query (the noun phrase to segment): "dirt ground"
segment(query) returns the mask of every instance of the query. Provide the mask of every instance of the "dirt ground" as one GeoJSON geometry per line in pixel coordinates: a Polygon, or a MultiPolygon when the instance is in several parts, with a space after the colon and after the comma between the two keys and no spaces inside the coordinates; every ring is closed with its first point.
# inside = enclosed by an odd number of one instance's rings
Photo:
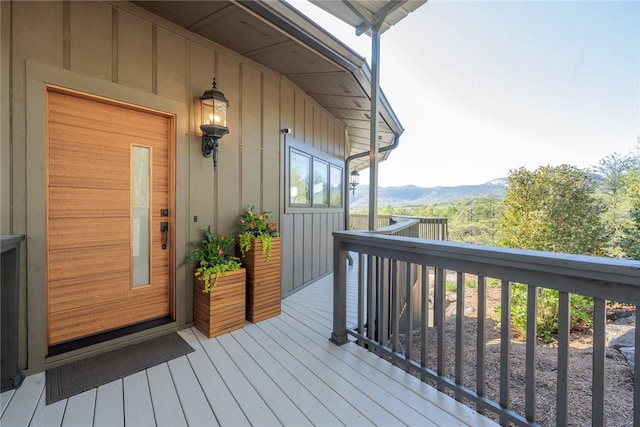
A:
{"type": "MultiPolygon", "coordinates": [[[[591,426],[591,416],[592,333],[588,332],[572,333],[570,339],[569,368],[569,426],[591,426]]],[[[605,419],[607,426],[631,426],[633,422],[633,375],[624,357],[616,349],[606,349],[605,419]]],[[[536,413],[538,423],[543,426],[555,426],[555,409],[557,365],[557,347],[555,343],[547,344],[540,343],[537,348],[536,381],[537,408],[536,413]]],[[[487,289],[486,362],[486,396],[495,401],[499,401],[500,373],[500,337],[494,309],[500,302],[500,287],[487,289]]],[[[477,296],[475,287],[468,287],[465,291],[465,312],[464,385],[475,390],[476,356],[476,307],[477,296]]],[[[525,369],[525,342],[521,339],[516,338],[512,340],[510,401],[513,410],[524,415],[525,398],[524,393],[525,369]]],[[[449,378],[454,378],[455,349],[455,315],[446,320],[446,371],[449,378]]],[[[436,329],[430,327],[428,349],[434,349],[428,352],[429,367],[435,370],[436,329]]],[[[414,332],[414,344],[412,358],[420,362],[420,332],[414,332]]]]}

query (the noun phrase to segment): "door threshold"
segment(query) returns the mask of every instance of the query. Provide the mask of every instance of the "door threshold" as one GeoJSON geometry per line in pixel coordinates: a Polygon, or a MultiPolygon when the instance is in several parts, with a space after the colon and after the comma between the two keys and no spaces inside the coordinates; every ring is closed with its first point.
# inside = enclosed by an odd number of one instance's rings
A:
{"type": "Polygon", "coordinates": [[[173,322],[170,316],[164,317],[113,330],[58,344],[48,347],[48,352],[47,357],[59,355],[68,352],[104,342],[160,326],[173,322]]]}

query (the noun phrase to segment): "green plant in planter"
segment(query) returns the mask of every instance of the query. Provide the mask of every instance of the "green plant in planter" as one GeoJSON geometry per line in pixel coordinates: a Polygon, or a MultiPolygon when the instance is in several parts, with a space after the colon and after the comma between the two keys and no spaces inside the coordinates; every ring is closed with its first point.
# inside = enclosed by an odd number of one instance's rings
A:
{"type": "Polygon", "coordinates": [[[263,253],[267,256],[267,260],[270,260],[271,254],[271,238],[279,236],[277,227],[273,221],[269,221],[269,216],[272,212],[264,211],[262,213],[256,214],[254,206],[249,205],[243,213],[239,217],[239,222],[236,228],[238,235],[239,244],[242,257],[250,250],[252,241],[255,237],[260,240],[263,253]]]}
{"type": "Polygon", "coordinates": [[[201,230],[203,234],[203,239],[198,241],[190,241],[191,245],[197,246],[191,252],[189,256],[183,261],[183,266],[198,261],[198,267],[195,271],[194,276],[200,279],[204,282],[204,287],[203,292],[208,293],[212,288],[216,286],[220,275],[227,272],[240,270],[241,266],[239,258],[225,254],[229,247],[233,246],[234,240],[225,238],[225,236],[218,237],[214,234],[210,226],[206,229],[201,230]],[[215,274],[215,279],[211,285],[211,279],[215,274]]]}

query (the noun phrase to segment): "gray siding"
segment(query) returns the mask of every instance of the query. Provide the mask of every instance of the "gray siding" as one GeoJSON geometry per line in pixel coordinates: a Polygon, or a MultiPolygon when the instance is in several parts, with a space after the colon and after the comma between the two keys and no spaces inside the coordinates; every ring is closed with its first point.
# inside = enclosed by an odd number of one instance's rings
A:
{"type": "MultiPolygon", "coordinates": [[[[28,93],[28,63],[39,64],[59,71],[71,89],[96,88],[96,94],[121,100],[133,100],[152,109],[166,100],[177,120],[176,153],[176,264],[180,263],[189,247],[188,241],[198,237],[200,229],[211,225],[221,234],[230,235],[240,213],[248,203],[272,212],[281,229],[283,240],[283,292],[287,293],[331,270],[331,231],[342,229],[342,213],[283,214],[283,155],[284,137],[279,130],[285,127],[293,128],[296,138],[337,158],[345,158],[344,125],[329,114],[296,86],[275,72],[226,49],[158,19],[128,3],[80,2],[1,2],[2,35],[2,126],[1,210],[0,227],[3,234],[28,234],[26,246],[36,249],[22,258],[20,340],[22,366],[37,369],[45,362],[38,356],[27,361],[28,321],[43,323],[45,312],[27,313],[27,298],[41,298],[40,302],[29,307],[42,307],[45,296],[44,272],[29,261],[39,256],[44,233],[44,220],[40,210],[27,208],[41,202],[28,191],[35,186],[40,187],[39,194],[44,194],[45,183],[27,147],[30,116],[42,113],[43,105],[32,105],[28,93]],[[220,89],[230,101],[228,124],[230,133],[221,139],[218,171],[214,172],[211,159],[203,158],[200,148],[198,97],[209,88],[215,74],[220,89]],[[111,93],[109,87],[125,89],[111,93]]],[[[178,311],[178,324],[190,323],[192,315],[191,277],[186,268],[176,267],[177,303],[185,308],[178,311]]],[[[36,345],[43,331],[38,330],[29,345],[36,345]]],[[[35,135],[36,147],[43,147],[43,135],[35,135]]],[[[42,88],[49,80],[45,77],[38,81],[42,88]]]]}

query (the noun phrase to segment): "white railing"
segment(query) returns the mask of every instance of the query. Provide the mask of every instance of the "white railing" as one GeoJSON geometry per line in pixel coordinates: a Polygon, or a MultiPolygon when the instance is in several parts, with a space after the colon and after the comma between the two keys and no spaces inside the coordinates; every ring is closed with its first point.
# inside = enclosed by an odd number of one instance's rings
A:
{"type": "MultiPolygon", "coordinates": [[[[537,285],[559,291],[559,331],[557,339],[557,375],[555,399],[555,424],[561,426],[570,424],[568,417],[570,294],[577,293],[594,299],[593,327],[592,406],[591,420],[594,426],[604,425],[605,414],[604,397],[605,369],[605,301],[611,300],[640,307],[640,262],[606,258],[570,255],[463,244],[365,232],[334,232],[334,311],[332,341],[340,346],[348,341],[348,336],[354,337],[359,344],[419,375],[423,380],[433,382],[440,391],[446,391],[483,413],[492,413],[504,425],[536,425],[536,347],[537,285]],[[511,318],[511,288],[514,283],[526,284],[528,288],[526,354],[524,395],[525,409],[518,414],[512,407],[510,358],[512,341],[511,318]],[[488,278],[498,279],[501,288],[500,333],[499,396],[491,398],[486,393],[487,377],[487,325],[486,298],[488,278]],[[346,258],[349,253],[356,254],[358,261],[358,285],[357,324],[347,326],[346,298],[347,276],[346,258]],[[457,309],[454,343],[445,342],[445,275],[452,272],[456,277],[457,309]],[[477,332],[471,341],[464,331],[470,319],[464,315],[465,279],[470,277],[477,283],[477,332]],[[477,353],[475,366],[469,367],[463,362],[465,350],[470,344],[477,353]],[[412,360],[414,331],[420,331],[420,360],[412,360]],[[475,384],[464,384],[463,377],[466,369],[475,369],[475,384]],[[427,345],[429,325],[435,330],[436,339],[432,349],[427,345]],[[453,362],[445,357],[445,349],[455,345],[455,356],[453,362]],[[429,304],[429,290],[433,290],[433,305],[429,304]],[[446,366],[454,363],[453,370],[446,366]]],[[[635,387],[633,425],[640,427],[640,387],[635,387]]],[[[640,352],[635,352],[635,377],[640,376],[640,352]]],[[[640,328],[635,327],[635,339],[640,343],[640,328]]]]}

